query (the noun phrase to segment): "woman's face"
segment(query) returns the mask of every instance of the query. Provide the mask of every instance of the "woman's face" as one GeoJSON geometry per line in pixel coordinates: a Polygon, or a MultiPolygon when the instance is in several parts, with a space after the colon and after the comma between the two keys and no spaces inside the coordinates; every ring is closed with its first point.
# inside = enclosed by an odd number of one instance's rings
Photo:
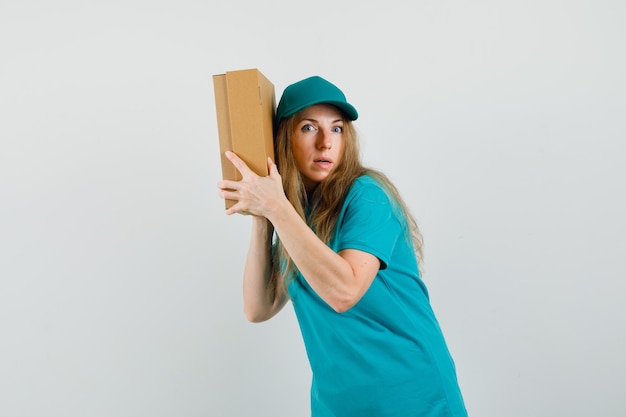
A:
{"type": "Polygon", "coordinates": [[[298,168],[303,177],[305,188],[309,191],[313,190],[318,184],[326,178],[339,163],[343,152],[344,143],[343,138],[343,128],[344,124],[342,113],[335,106],[324,104],[317,104],[309,107],[300,112],[296,121],[291,139],[294,157],[298,168]]]}

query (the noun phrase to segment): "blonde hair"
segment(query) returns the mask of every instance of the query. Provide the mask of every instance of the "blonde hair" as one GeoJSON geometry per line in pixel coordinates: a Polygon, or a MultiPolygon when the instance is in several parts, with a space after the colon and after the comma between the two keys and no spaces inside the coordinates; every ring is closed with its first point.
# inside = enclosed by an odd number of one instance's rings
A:
{"type": "MultiPolygon", "coordinates": [[[[417,223],[396,188],[385,174],[379,171],[364,167],[360,159],[360,152],[356,130],[352,122],[344,117],[343,124],[343,150],[339,163],[326,179],[321,182],[309,196],[307,193],[302,176],[296,164],[291,141],[295,126],[299,120],[300,112],[280,122],[276,132],[275,143],[276,163],[282,178],[283,186],[286,196],[302,219],[306,221],[322,241],[328,244],[332,236],[346,197],[355,180],[364,175],[370,176],[385,190],[396,209],[407,221],[407,238],[412,244],[421,270],[423,255],[423,239],[417,223]]],[[[291,279],[295,276],[297,269],[288,253],[277,237],[274,264],[277,272],[280,271],[286,287],[291,279]]]]}

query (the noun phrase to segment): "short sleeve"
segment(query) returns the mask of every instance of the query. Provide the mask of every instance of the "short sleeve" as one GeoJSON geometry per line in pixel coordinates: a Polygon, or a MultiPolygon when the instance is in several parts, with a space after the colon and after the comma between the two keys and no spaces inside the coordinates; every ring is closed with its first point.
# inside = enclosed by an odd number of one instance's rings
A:
{"type": "Polygon", "coordinates": [[[355,249],[370,253],[378,258],[381,262],[381,269],[386,269],[397,241],[403,234],[402,224],[387,194],[373,179],[366,177],[357,180],[347,196],[338,224],[335,237],[334,249],[338,252],[345,249],[355,249]]]}

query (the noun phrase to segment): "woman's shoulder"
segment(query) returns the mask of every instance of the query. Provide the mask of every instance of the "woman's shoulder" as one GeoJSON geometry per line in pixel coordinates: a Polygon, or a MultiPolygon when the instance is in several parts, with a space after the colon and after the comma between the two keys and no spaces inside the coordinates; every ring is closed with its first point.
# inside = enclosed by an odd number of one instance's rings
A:
{"type": "Polygon", "coordinates": [[[364,174],[358,177],[357,177],[354,183],[355,186],[365,187],[370,186],[380,187],[380,185],[371,175],[367,174],[364,174]]]}
{"type": "Polygon", "coordinates": [[[389,201],[388,195],[383,187],[375,178],[368,174],[364,174],[355,180],[349,192],[348,196],[350,199],[357,198],[365,198],[368,200],[385,201],[389,201]]]}

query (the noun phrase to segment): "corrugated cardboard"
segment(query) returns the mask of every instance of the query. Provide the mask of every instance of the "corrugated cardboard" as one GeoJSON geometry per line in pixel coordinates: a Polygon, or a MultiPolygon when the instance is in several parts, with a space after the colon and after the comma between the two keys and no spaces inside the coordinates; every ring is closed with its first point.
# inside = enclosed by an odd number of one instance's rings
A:
{"type": "MultiPolygon", "coordinates": [[[[213,79],[221,157],[223,179],[241,181],[241,175],[224,154],[227,149],[234,152],[256,173],[261,176],[268,176],[267,157],[274,159],[273,136],[273,121],[275,113],[275,100],[274,85],[257,69],[228,71],[224,74],[213,75],[213,79]]],[[[226,199],[226,208],[231,207],[236,201],[226,199]]]]}

